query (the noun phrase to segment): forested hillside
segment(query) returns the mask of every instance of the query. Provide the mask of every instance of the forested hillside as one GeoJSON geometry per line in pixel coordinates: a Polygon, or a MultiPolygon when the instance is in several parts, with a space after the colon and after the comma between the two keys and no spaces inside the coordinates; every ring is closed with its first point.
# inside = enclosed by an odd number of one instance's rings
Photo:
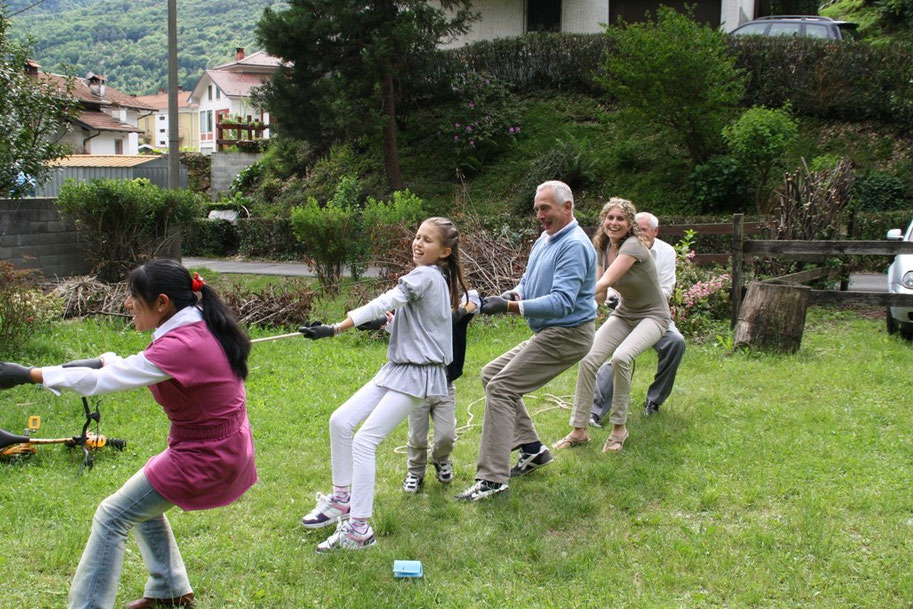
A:
{"type": "MultiPolygon", "coordinates": [[[[11,0],[6,7],[6,14],[12,16],[12,36],[23,38],[30,35],[35,41],[35,58],[45,71],[60,71],[63,65],[72,66],[80,77],[89,71],[104,74],[110,85],[126,93],[141,94],[153,93],[167,84],[167,3],[132,0],[47,0],[28,9],[35,0],[11,0]]],[[[255,51],[254,28],[264,8],[284,4],[277,0],[251,0],[243,3],[229,0],[195,0],[191,2],[178,2],[178,67],[180,85],[187,90],[196,83],[203,69],[232,60],[235,47],[245,47],[249,53],[255,51]]]]}

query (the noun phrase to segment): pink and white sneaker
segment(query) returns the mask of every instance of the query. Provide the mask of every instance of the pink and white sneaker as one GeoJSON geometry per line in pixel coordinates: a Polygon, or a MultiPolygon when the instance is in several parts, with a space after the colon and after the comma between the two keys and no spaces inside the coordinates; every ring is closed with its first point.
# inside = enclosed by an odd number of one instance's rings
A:
{"type": "Polygon", "coordinates": [[[326,527],[349,518],[349,514],[350,506],[348,502],[345,503],[334,500],[332,496],[328,496],[318,492],[316,495],[317,504],[315,508],[301,519],[301,523],[305,528],[314,529],[326,527]]]}
{"type": "Polygon", "coordinates": [[[350,522],[340,522],[337,526],[336,532],[323,542],[317,545],[317,552],[324,553],[341,549],[348,550],[358,550],[367,548],[375,544],[375,535],[369,524],[364,533],[359,533],[355,531],[350,522]]]}

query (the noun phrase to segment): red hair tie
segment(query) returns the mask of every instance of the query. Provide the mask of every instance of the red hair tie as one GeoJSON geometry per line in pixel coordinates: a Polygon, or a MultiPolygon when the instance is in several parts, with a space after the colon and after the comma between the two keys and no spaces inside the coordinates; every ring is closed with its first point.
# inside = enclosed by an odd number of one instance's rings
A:
{"type": "Polygon", "coordinates": [[[194,273],[193,279],[192,280],[192,284],[191,288],[193,292],[200,292],[205,284],[204,280],[198,273],[194,273]]]}

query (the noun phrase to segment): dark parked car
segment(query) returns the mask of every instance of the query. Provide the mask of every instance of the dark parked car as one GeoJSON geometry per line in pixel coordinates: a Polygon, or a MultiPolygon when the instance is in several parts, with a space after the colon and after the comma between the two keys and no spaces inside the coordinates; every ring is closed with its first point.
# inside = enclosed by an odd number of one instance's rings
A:
{"type": "Polygon", "coordinates": [[[736,36],[749,35],[756,35],[773,37],[782,36],[796,36],[823,39],[840,40],[853,38],[858,24],[852,22],[838,21],[823,16],[803,15],[776,15],[759,18],[744,24],[734,29],[731,34],[736,36]]]}

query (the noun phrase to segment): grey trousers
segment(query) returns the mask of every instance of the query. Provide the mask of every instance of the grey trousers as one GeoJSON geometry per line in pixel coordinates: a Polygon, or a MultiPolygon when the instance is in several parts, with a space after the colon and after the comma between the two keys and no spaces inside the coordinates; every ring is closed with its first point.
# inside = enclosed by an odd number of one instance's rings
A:
{"type": "Polygon", "coordinates": [[[599,367],[608,359],[613,363],[612,378],[615,389],[613,395],[610,419],[613,424],[622,425],[626,423],[629,402],[634,359],[641,353],[656,343],[663,335],[667,328],[668,321],[649,318],[631,321],[612,314],[597,331],[592,348],[579,364],[577,384],[573,410],[569,423],[576,428],[584,428],[588,426],[589,414],[595,393],[595,381],[599,367]]]}
{"type": "MultiPolygon", "coordinates": [[[[647,400],[658,405],[662,405],[671,393],[679,366],[684,353],[686,344],[684,338],[675,326],[671,326],[653,348],[658,353],[658,362],[656,375],[647,392],[647,400]]],[[[600,422],[610,409],[613,393],[612,368],[611,362],[607,362],[599,369],[596,379],[595,394],[591,412],[600,422]]]]}
{"type": "Polygon", "coordinates": [[[544,329],[486,365],[482,371],[482,380],[486,395],[486,402],[477,468],[476,479],[507,484],[510,478],[510,452],[518,446],[540,440],[522,399],[523,395],[537,390],[579,361],[592,347],[596,322],[590,321],[575,327],[567,328],[552,327],[544,329]]]}
{"type": "Polygon", "coordinates": [[[449,395],[429,397],[410,413],[408,421],[408,439],[407,443],[408,465],[408,472],[420,478],[424,477],[428,456],[429,419],[433,421],[434,428],[433,447],[430,455],[434,462],[441,463],[449,461],[456,438],[455,395],[455,390],[452,382],[449,386],[449,395]]]}

